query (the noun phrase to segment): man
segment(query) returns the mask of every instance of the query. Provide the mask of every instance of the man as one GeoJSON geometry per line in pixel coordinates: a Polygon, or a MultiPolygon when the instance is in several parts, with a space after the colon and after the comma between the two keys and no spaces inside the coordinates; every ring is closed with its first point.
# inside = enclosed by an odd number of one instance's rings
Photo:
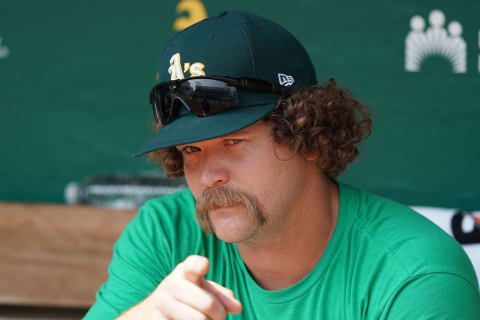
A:
{"type": "Polygon", "coordinates": [[[177,34],[167,45],[161,57],[160,83],[152,89],[150,98],[158,131],[139,151],[138,155],[149,153],[152,160],[160,160],[170,176],[185,176],[189,190],[153,200],[144,205],[116,243],[108,280],[97,293],[97,301],[87,315],[89,319],[287,319],[480,319],[480,301],[478,283],[472,266],[460,246],[450,237],[423,217],[401,205],[338,182],[334,179],[358,156],[357,144],[370,134],[370,121],[367,110],[346,91],[340,89],[332,79],[323,86],[317,85],[314,68],[305,50],[292,35],[276,24],[258,16],[243,12],[227,12],[203,21],[177,34]]]}

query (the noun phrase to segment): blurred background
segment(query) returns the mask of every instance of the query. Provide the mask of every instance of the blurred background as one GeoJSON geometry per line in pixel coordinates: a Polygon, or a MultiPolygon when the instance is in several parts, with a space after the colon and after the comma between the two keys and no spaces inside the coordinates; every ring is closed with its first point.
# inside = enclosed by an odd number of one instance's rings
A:
{"type": "Polygon", "coordinates": [[[373,133],[361,147],[361,156],[339,180],[409,205],[435,222],[462,244],[480,275],[480,173],[478,166],[480,155],[480,2],[471,0],[456,2],[443,0],[425,1],[330,1],[297,0],[294,4],[286,1],[154,0],[55,1],[3,0],[0,6],[0,319],[79,319],[93,301],[98,286],[104,281],[113,243],[143,200],[186,187],[182,180],[169,180],[144,158],[135,159],[131,156],[151,134],[152,113],[147,98],[159,70],[159,55],[164,45],[175,33],[200,20],[226,10],[244,10],[259,14],[284,26],[307,48],[321,83],[333,77],[373,111],[373,133]]]}

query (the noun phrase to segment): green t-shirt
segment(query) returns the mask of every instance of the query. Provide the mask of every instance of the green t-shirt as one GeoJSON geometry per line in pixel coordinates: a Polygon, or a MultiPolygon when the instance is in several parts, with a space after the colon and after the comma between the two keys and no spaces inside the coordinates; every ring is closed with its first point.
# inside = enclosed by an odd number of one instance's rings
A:
{"type": "Polygon", "coordinates": [[[337,319],[380,319],[399,320],[446,319],[467,320],[480,319],[480,300],[478,284],[474,270],[468,258],[456,241],[424,217],[404,206],[344,184],[339,183],[340,205],[337,225],[323,256],[313,270],[303,280],[288,288],[277,291],[267,291],[258,286],[247,270],[238,252],[235,244],[222,242],[213,235],[205,236],[196,223],[194,214],[195,200],[189,190],[152,200],[145,204],[124,231],[114,247],[113,259],[109,269],[109,279],[97,293],[97,300],[84,319],[112,319],[147,297],[176,265],[192,254],[207,256],[211,266],[207,278],[233,290],[243,305],[242,314],[229,315],[227,319],[320,319],[324,320],[337,319]]]}

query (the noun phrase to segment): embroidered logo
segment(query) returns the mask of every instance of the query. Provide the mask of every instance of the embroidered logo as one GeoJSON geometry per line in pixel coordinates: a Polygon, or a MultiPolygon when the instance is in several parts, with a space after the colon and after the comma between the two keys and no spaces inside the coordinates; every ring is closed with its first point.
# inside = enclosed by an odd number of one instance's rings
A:
{"type": "Polygon", "coordinates": [[[181,58],[180,53],[176,53],[170,58],[168,72],[171,76],[171,80],[184,79],[185,77],[185,73],[190,72],[190,77],[201,76],[205,76],[204,67],[205,69],[204,63],[196,62],[192,64],[188,63],[189,62],[184,63],[183,68],[182,67],[181,58]]]}
{"type": "Polygon", "coordinates": [[[443,12],[439,10],[432,10],[429,15],[429,19],[430,26],[424,31],[425,25],[425,21],[421,16],[417,15],[413,16],[410,21],[411,30],[408,34],[405,40],[405,70],[409,72],[419,72],[422,62],[427,58],[434,55],[443,57],[449,60],[452,65],[454,73],[465,73],[467,70],[467,46],[465,40],[461,37],[462,33],[462,25],[457,21],[451,21],[447,27],[448,31],[444,28],[445,20],[445,16],[443,12]]]}
{"type": "Polygon", "coordinates": [[[279,73],[278,72],[278,76],[279,84],[283,86],[291,86],[294,82],[294,78],[291,76],[285,74],[279,73]]]}

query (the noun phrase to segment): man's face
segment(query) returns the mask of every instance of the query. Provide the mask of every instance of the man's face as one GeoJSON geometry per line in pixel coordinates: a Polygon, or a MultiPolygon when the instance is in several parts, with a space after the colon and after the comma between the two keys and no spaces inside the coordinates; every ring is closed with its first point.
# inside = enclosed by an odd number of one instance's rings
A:
{"type": "Polygon", "coordinates": [[[201,221],[206,222],[218,238],[226,242],[247,242],[270,239],[284,231],[292,221],[294,211],[302,190],[306,176],[312,173],[313,162],[302,158],[287,147],[274,142],[270,125],[262,120],[244,129],[223,137],[177,146],[183,154],[185,178],[197,202],[197,217],[201,221]],[[225,197],[234,200],[225,202],[225,197]]]}

